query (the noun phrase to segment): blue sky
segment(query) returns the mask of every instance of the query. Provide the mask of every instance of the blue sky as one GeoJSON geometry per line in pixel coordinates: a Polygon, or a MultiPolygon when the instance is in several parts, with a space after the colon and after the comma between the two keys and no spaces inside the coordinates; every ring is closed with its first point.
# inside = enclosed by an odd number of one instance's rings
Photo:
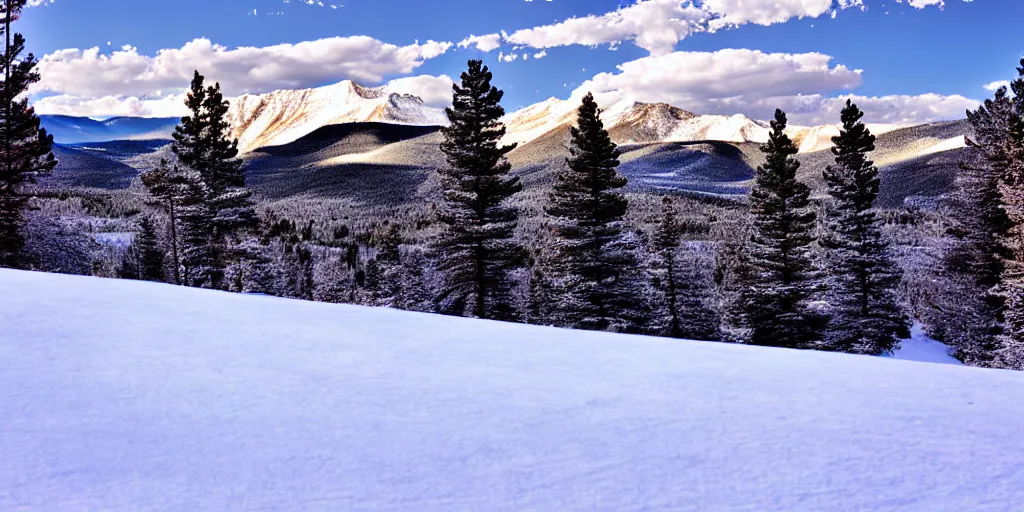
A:
{"type": "Polygon", "coordinates": [[[177,0],[173,2],[54,0],[46,6],[29,8],[17,28],[28,37],[30,51],[44,57],[44,80],[36,95],[40,111],[94,115],[134,113],[147,116],[163,113],[170,97],[186,84],[187,69],[195,67],[223,83],[229,94],[260,93],[279,88],[312,87],[349,79],[373,86],[404,77],[425,77],[404,87],[424,89],[425,100],[441,103],[445,82],[426,78],[456,77],[469,57],[484,58],[495,73],[497,84],[506,90],[506,109],[514,110],[553,96],[566,99],[583,83],[615,98],[673,102],[683,108],[708,113],[742,113],[760,117],[775,104],[802,112],[809,122],[829,113],[837,97],[852,93],[876,111],[881,121],[924,120],[962,116],[963,107],[989,94],[983,85],[1009,78],[1024,49],[1016,21],[1024,18],[1024,2],[1012,0],[903,0],[643,0],[625,5],[619,0],[445,0],[430,2],[407,0],[350,0],[309,5],[303,0],[177,0]],[[458,45],[470,35],[492,35],[491,46],[458,45]],[[724,49],[743,49],[745,53],[717,53],[724,49]],[[231,53],[238,47],[252,47],[251,51],[231,53]]]}

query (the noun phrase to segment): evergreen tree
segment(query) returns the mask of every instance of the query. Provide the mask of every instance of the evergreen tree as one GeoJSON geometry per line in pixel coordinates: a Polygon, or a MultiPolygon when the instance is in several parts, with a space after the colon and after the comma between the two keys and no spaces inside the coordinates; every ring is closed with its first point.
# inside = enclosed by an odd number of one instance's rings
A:
{"type": "Polygon", "coordinates": [[[177,168],[172,170],[167,160],[163,158],[159,165],[155,168],[142,174],[141,179],[158,206],[168,214],[169,239],[171,248],[171,261],[173,284],[183,284],[181,273],[181,265],[178,230],[181,205],[189,199],[185,196],[189,191],[187,181],[177,168]]]}
{"type": "Polygon", "coordinates": [[[939,271],[941,284],[940,294],[934,302],[938,326],[932,326],[942,340],[954,347],[956,357],[967,364],[978,366],[988,366],[993,364],[1004,327],[1005,300],[1002,281],[1010,251],[1006,244],[1008,233],[1012,227],[999,186],[1007,170],[1010,159],[1007,143],[1013,105],[1004,88],[975,111],[967,113],[976,136],[968,141],[975,158],[961,164],[956,189],[947,204],[954,225],[950,230],[951,243],[945,254],[939,271]]]}
{"type": "Polygon", "coordinates": [[[155,226],[149,217],[143,216],[139,222],[139,228],[132,245],[139,257],[139,279],[147,281],[160,282],[165,282],[165,255],[159,246],[159,242],[155,226]]]}
{"type": "Polygon", "coordinates": [[[676,255],[682,242],[682,229],[678,221],[675,206],[671,198],[666,195],[663,199],[662,215],[660,223],[654,236],[652,246],[655,252],[655,274],[658,278],[657,288],[663,293],[666,302],[664,308],[667,319],[667,324],[664,329],[664,335],[676,338],[683,338],[683,331],[679,311],[679,277],[678,260],[676,255]]]}
{"type": "Polygon", "coordinates": [[[1004,173],[1001,190],[1008,217],[1013,225],[1008,234],[1008,259],[1003,276],[1004,295],[1006,300],[1005,319],[1005,328],[999,339],[999,348],[996,358],[997,366],[1024,371],[1024,59],[1021,59],[1017,78],[1011,82],[1011,88],[1014,94],[1012,115],[1008,124],[1009,132],[1007,150],[1009,162],[1004,173]]]}
{"type": "Polygon", "coordinates": [[[223,268],[218,265],[219,247],[210,240],[214,233],[213,222],[215,213],[208,199],[210,195],[209,189],[198,173],[193,171],[181,174],[176,180],[180,180],[178,212],[177,216],[180,223],[181,266],[183,271],[182,284],[192,287],[207,288],[219,288],[220,281],[223,276],[223,268]]]}
{"type": "Polygon", "coordinates": [[[193,264],[202,265],[202,286],[222,288],[225,269],[228,264],[240,256],[233,252],[230,238],[241,229],[255,227],[258,222],[250,198],[250,194],[244,187],[243,161],[238,158],[237,140],[229,139],[229,126],[226,117],[229,107],[221,92],[219,83],[208,87],[204,86],[205,78],[196,71],[185,103],[191,114],[183,117],[173,133],[172,149],[180,164],[197,175],[205,195],[202,206],[195,204],[190,208],[190,215],[181,217],[183,222],[194,222],[198,224],[185,226],[184,230],[194,235],[190,239],[197,243],[202,240],[205,247],[185,246],[185,252],[203,256],[194,258],[193,264]],[[203,230],[209,230],[205,237],[200,236],[203,230]]]}
{"type": "Polygon", "coordinates": [[[721,320],[711,306],[713,299],[713,289],[712,272],[702,267],[699,257],[689,246],[681,250],[684,228],[678,219],[675,205],[671,198],[667,196],[663,198],[661,220],[653,238],[651,246],[654,253],[652,273],[654,287],[665,300],[660,308],[662,320],[657,322],[659,334],[675,338],[703,340],[717,340],[721,338],[719,326],[721,320]]]}
{"type": "Polygon", "coordinates": [[[822,238],[830,279],[828,285],[828,298],[832,308],[832,317],[826,334],[825,345],[829,350],[876,355],[890,352],[898,346],[899,340],[909,337],[909,321],[897,302],[896,289],[901,279],[899,269],[890,257],[888,244],[884,239],[873,207],[878,195],[880,182],[878,170],[867,154],[875,149],[875,137],[862,122],[863,112],[849,99],[841,114],[842,127],[839,136],[832,138],[835,164],[825,167],[824,176],[832,201],[825,224],[826,235],[822,238]]]}
{"type": "Polygon", "coordinates": [[[817,274],[811,255],[816,216],[809,200],[810,188],[796,179],[799,163],[794,157],[798,150],[785,132],[788,118],[778,109],[772,122],[768,142],[761,147],[767,161],[757,168],[755,184],[749,197],[754,231],[750,244],[750,262],[754,278],[745,306],[745,316],[751,327],[750,344],[796,348],[810,348],[818,339],[819,318],[808,306],[818,292],[817,274]]]}
{"type": "Polygon", "coordinates": [[[716,250],[713,282],[717,288],[717,309],[721,320],[719,329],[723,341],[734,343],[749,343],[751,332],[750,323],[746,315],[755,277],[750,258],[750,227],[745,223],[729,223],[721,231],[721,241],[716,250]]]}
{"type": "Polygon", "coordinates": [[[25,242],[23,231],[25,223],[25,209],[28,198],[22,186],[33,181],[36,176],[51,171],[58,164],[51,151],[53,138],[40,128],[40,120],[30,106],[27,94],[29,87],[41,79],[36,69],[37,61],[32,53],[22,57],[25,47],[25,38],[20,34],[12,34],[12,23],[18,20],[27,0],[6,0],[0,10],[3,17],[3,30],[5,37],[4,53],[0,58],[0,64],[3,68],[3,84],[0,88],[0,184],[0,267],[24,267],[27,263],[24,252],[25,242]]]}
{"type": "Polygon", "coordinates": [[[504,93],[491,85],[492,73],[478,60],[471,60],[461,76],[461,84],[454,85],[453,105],[445,111],[451,125],[442,129],[444,140],[440,145],[448,164],[438,170],[444,197],[437,216],[444,229],[435,247],[439,271],[445,276],[439,297],[446,311],[471,315],[479,318],[508,319],[512,316],[511,281],[508,273],[522,262],[523,251],[513,237],[518,218],[517,211],[507,200],[522,189],[519,177],[510,177],[511,166],[505,156],[517,146],[499,144],[506,131],[500,120],[505,110],[499,105],[504,93]]]}
{"type": "Polygon", "coordinates": [[[621,191],[628,181],[617,172],[620,153],[600,119],[600,110],[592,95],[587,93],[578,109],[576,125],[571,128],[570,153],[565,165],[557,175],[546,211],[553,219],[555,239],[554,253],[548,273],[556,294],[552,310],[553,319],[558,325],[593,330],[629,331],[637,329],[643,320],[640,306],[635,245],[624,230],[623,221],[629,203],[621,191]]]}

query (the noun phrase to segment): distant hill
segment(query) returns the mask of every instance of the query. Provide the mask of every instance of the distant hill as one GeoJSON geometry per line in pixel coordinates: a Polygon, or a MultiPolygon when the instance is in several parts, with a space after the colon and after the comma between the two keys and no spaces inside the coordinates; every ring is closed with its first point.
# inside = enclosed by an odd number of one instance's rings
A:
{"type": "Polygon", "coordinates": [[[63,144],[73,144],[125,140],[170,139],[170,135],[180,119],[176,118],[156,118],[116,117],[104,120],[100,120],[84,117],[77,117],[57,115],[40,115],[42,127],[54,136],[55,142],[63,144]]]}

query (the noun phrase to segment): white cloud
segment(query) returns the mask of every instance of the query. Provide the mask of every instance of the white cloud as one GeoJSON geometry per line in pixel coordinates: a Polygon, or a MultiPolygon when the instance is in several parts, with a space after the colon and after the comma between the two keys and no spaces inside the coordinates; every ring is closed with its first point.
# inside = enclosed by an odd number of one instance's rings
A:
{"type": "Polygon", "coordinates": [[[680,40],[701,29],[701,25],[709,15],[705,10],[680,0],[643,0],[635,4],[606,14],[573,18],[554,24],[516,31],[506,37],[506,41],[515,45],[528,46],[540,49],[571,45],[591,45],[610,44],[629,40],[655,54],[669,53],[680,40]]]}
{"type": "Polygon", "coordinates": [[[768,25],[785,22],[793,18],[801,18],[806,17],[815,18],[833,10],[833,0],[774,0],[770,1],[732,0],[705,0],[703,5],[708,11],[715,13],[716,17],[710,21],[710,28],[718,28],[726,26],[736,26],[750,23],[762,25],[768,25]]]}
{"type": "Polygon", "coordinates": [[[411,94],[419,97],[428,105],[438,107],[450,106],[453,95],[453,79],[446,75],[437,76],[425,75],[412,77],[406,77],[393,80],[388,84],[389,91],[401,94],[411,94]]]}
{"type": "Polygon", "coordinates": [[[796,18],[814,18],[827,14],[834,16],[836,11],[862,5],[862,0],[641,0],[636,3],[605,14],[571,18],[554,24],[519,30],[505,37],[505,41],[515,45],[545,48],[573,45],[594,46],[604,44],[616,45],[624,41],[631,41],[655,55],[670,53],[678,42],[696,33],[753,23],[763,25],[781,23],[796,18]]]}
{"type": "Polygon", "coordinates": [[[155,98],[145,99],[134,96],[108,96],[97,98],[84,98],[66,95],[49,96],[34,102],[34,108],[38,114],[46,114],[91,117],[121,116],[132,117],[176,117],[186,115],[187,111],[184,105],[184,93],[155,98]]]}
{"type": "Polygon", "coordinates": [[[598,94],[614,93],[626,99],[674,103],[684,108],[700,111],[709,107],[711,99],[738,98],[746,99],[851,89],[861,85],[861,70],[853,70],[841,65],[831,65],[832,57],[818,53],[792,54],[763,52],[745,49],[725,49],[713,52],[680,52],[643,58],[620,65],[618,73],[601,73],[578,87],[576,95],[580,96],[588,91],[598,94]]]}
{"type": "Polygon", "coordinates": [[[1010,87],[1010,80],[1002,80],[1000,81],[996,81],[983,85],[983,89],[993,92],[997,90],[1001,87],[1006,87],[1008,90],[1010,87]]]}
{"type": "Polygon", "coordinates": [[[305,88],[323,83],[349,79],[368,84],[379,83],[386,77],[411,73],[425,61],[447,52],[452,43],[429,41],[423,44],[397,46],[364,36],[330,38],[291,44],[231,49],[213,43],[207,39],[196,39],[177,49],[160,50],[155,56],[141,55],[134,47],[126,46],[109,54],[101,53],[99,48],[61,50],[44,56],[38,66],[43,80],[32,89],[34,93],[48,92],[82,97],[133,96],[147,96],[158,90],[180,89],[188,85],[195,68],[213,81],[219,81],[227,94],[260,93],[283,88],[305,88]]]}
{"type": "MultiPolygon", "coordinates": [[[[817,18],[824,15],[834,18],[838,11],[851,8],[867,9],[864,0],[640,0],[635,3],[604,14],[570,18],[556,23],[519,30],[503,37],[506,43],[540,49],[573,45],[595,46],[609,43],[613,48],[625,41],[630,41],[657,56],[671,52],[680,41],[696,33],[712,31],[749,24],[769,25],[802,18],[817,18]]],[[[920,9],[932,5],[943,6],[943,0],[898,0],[920,9]]]]}
{"type": "Polygon", "coordinates": [[[481,36],[472,35],[464,39],[458,43],[458,47],[462,48],[466,48],[470,46],[474,46],[479,50],[485,52],[493,51],[501,46],[502,35],[495,33],[481,36]]]}
{"type": "MultiPolygon", "coordinates": [[[[940,8],[944,6],[944,0],[896,0],[897,3],[906,3],[915,8],[922,9],[929,6],[935,5],[940,7],[940,8]]],[[[972,1],[970,0],[964,0],[967,1],[972,1]]]]}
{"type": "MultiPolygon", "coordinates": [[[[150,96],[133,96],[113,95],[95,98],[66,95],[55,95],[39,99],[33,105],[38,114],[48,114],[93,117],[119,116],[142,117],[177,117],[187,115],[187,110],[184,105],[185,92],[165,94],[157,92],[150,96]]],[[[443,107],[451,104],[453,79],[445,75],[440,76],[423,75],[395,79],[386,84],[388,92],[419,96],[428,106],[443,107]]]]}
{"type": "Polygon", "coordinates": [[[872,123],[897,124],[916,124],[964,118],[966,111],[975,109],[979,106],[979,101],[959,95],[943,95],[928,93],[917,95],[866,96],[851,94],[831,97],[822,95],[800,95],[765,99],[743,106],[753,114],[764,119],[776,108],[781,108],[786,111],[789,118],[793,124],[809,125],[830,124],[838,122],[842,108],[849,97],[865,112],[866,121],[872,123]]]}
{"type": "MultiPolygon", "coordinates": [[[[630,104],[635,101],[668,103],[702,114],[744,114],[757,119],[768,119],[776,107],[786,110],[795,124],[819,124],[835,122],[848,95],[836,95],[837,91],[851,91],[863,83],[862,71],[832,64],[831,56],[815,53],[798,54],[770,53],[744,49],[727,49],[714,52],[681,52],[643,58],[620,65],[618,73],[602,73],[584,83],[573,92],[572,97],[577,99],[590,90],[605,107],[630,104]]],[[[926,94],[913,96],[854,97],[873,123],[901,123],[924,122],[963,117],[966,109],[976,107],[977,101],[960,96],[926,94]]]]}
{"type": "Polygon", "coordinates": [[[55,0],[28,0],[27,5],[29,7],[33,7],[44,6],[53,4],[55,0]]]}

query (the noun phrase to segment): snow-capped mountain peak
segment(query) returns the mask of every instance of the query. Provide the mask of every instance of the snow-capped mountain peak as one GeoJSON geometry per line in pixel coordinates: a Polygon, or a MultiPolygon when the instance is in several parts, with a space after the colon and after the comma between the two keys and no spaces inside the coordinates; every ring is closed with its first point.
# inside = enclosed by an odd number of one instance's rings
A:
{"type": "Polygon", "coordinates": [[[360,122],[384,122],[417,125],[440,125],[446,123],[444,113],[441,109],[428,106],[417,96],[392,92],[387,86],[365,87],[347,80],[335,84],[313,89],[282,90],[260,95],[243,95],[232,100],[228,120],[233,128],[231,136],[239,139],[239,147],[244,153],[264,146],[287,144],[296,140],[326,125],[360,122]]]}

